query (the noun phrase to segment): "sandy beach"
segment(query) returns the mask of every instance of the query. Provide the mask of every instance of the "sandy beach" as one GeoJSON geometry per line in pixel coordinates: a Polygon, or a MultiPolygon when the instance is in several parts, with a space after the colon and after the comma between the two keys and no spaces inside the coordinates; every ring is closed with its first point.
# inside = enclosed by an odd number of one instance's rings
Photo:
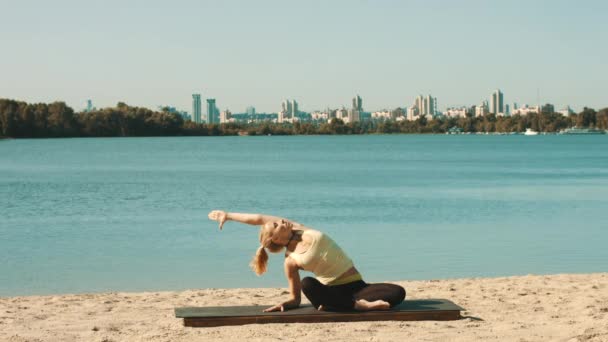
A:
{"type": "Polygon", "coordinates": [[[253,325],[206,328],[188,328],[183,326],[181,320],[174,317],[173,309],[178,306],[271,305],[288,296],[285,288],[243,289],[203,289],[171,292],[111,293],[10,297],[0,297],[0,340],[13,342],[36,341],[186,341],[286,341],[299,340],[318,341],[400,341],[404,340],[431,341],[608,341],[608,273],[590,274],[567,274],[540,276],[534,275],[496,278],[482,278],[394,282],[406,287],[409,299],[436,298],[447,298],[464,307],[463,320],[440,322],[435,321],[409,322],[390,321],[376,322],[253,325]]]}

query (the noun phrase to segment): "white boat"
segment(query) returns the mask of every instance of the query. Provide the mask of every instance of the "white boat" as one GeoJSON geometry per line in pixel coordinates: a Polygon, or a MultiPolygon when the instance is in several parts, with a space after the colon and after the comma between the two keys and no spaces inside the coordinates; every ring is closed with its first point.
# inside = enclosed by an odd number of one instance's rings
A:
{"type": "Polygon", "coordinates": [[[540,134],[538,132],[531,129],[532,128],[527,128],[524,134],[524,135],[531,136],[540,134]]]}
{"type": "Polygon", "coordinates": [[[588,134],[606,134],[606,132],[598,129],[592,128],[585,128],[573,127],[571,128],[565,129],[560,131],[559,134],[579,135],[583,134],[587,135],[588,134]]]}

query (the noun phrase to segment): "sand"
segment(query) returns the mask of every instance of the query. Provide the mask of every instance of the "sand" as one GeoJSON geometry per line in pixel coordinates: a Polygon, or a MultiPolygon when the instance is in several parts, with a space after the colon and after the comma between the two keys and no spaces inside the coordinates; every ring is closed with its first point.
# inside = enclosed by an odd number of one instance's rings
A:
{"type": "Polygon", "coordinates": [[[206,289],[171,292],[113,293],[10,297],[0,297],[0,341],[222,341],[387,341],[608,341],[608,273],[592,274],[571,274],[540,276],[534,275],[498,278],[483,278],[394,282],[405,287],[409,298],[447,298],[466,308],[463,319],[456,321],[399,322],[395,321],[345,323],[283,324],[252,325],[206,328],[184,328],[181,320],[174,317],[173,308],[179,306],[270,305],[287,298],[288,292],[283,288],[247,289],[206,289]]]}

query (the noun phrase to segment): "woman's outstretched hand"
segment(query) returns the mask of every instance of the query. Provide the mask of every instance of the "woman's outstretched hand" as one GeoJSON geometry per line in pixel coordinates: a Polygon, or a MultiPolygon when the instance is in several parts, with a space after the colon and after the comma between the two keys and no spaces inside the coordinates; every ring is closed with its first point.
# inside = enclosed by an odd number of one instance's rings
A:
{"type": "Polygon", "coordinates": [[[225,211],[219,210],[212,210],[208,215],[209,219],[220,222],[219,223],[219,229],[222,230],[223,226],[227,219],[227,214],[225,211]]]}
{"type": "Polygon", "coordinates": [[[274,312],[279,311],[283,312],[287,310],[283,304],[278,304],[263,310],[263,312],[274,312]]]}
{"type": "Polygon", "coordinates": [[[283,312],[292,309],[298,308],[300,304],[300,300],[298,299],[291,299],[287,301],[280,304],[278,304],[263,310],[263,312],[274,312],[279,311],[283,312]]]}

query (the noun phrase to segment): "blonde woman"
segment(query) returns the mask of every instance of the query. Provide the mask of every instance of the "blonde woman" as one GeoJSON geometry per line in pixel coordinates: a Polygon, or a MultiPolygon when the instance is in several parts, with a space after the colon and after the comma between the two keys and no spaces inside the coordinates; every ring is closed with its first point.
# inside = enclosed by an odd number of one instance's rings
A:
{"type": "Polygon", "coordinates": [[[260,245],[250,265],[258,276],[266,271],[268,256],[266,250],[275,253],[285,250],[284,270],[289,284],[290,299],[266,309],[265,312],[282,311],[300,307],[302,291],[316,309],[321,310],[343,311],[348,310],[368,311],[373,310],[386,310],[402,302],[405,297],[405,290],[399,285],[383,283],[369,284],[365,282],[351,260],[341,248],[326,234],[285,218],[259,214],[230,213],[215,209],[207,216],[212,220],[218,221],[220,230],[226,221],[234,221],[250,225],[261,226],[259,237],[260,245]],[[299,273],[301,269],[314,273],[317,278],[307,277],[300,279],[299,273]]]}

